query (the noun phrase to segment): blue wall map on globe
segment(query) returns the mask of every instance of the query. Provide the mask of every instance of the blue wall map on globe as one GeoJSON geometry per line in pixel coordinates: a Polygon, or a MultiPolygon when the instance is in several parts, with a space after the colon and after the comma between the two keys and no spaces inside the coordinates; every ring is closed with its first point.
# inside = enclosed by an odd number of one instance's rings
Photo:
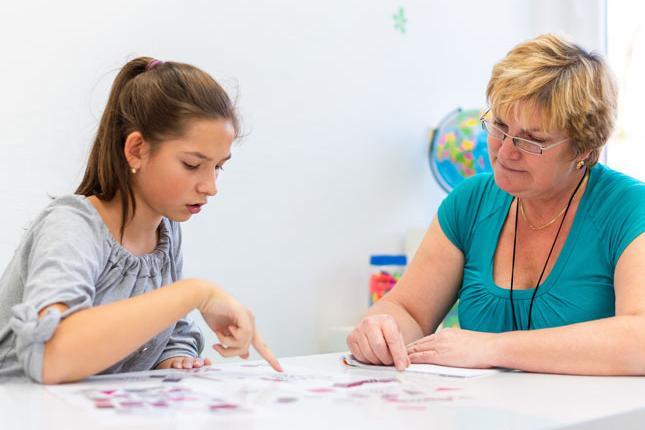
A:
{"type": "Polygon", "coordinates": [[[449,114],[442,120],[437,128],[432,131],[431,137],[429,159],[431,169],[436,180],[445,191],[449,192],[457,185],[465,179],[479,173],[492,172],[487,149],[487,133],[481,126],[480,117],[486,112],[477,108],[468,110],[458,109],[449,114]]]}

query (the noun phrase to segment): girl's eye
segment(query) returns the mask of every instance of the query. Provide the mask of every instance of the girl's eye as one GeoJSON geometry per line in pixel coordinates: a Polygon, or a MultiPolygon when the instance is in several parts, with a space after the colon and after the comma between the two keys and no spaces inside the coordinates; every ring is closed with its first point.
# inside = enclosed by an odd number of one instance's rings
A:
{"type": "Polygon", "coordinates": [[[223,171],[224,169],[224,167],[222,166],[216,166],[216,171],[223,171]]]}
{"type": "Polygon", "coordinates": [[[184,167],[189,170],[194,170],[198,168],[200,166],[198,165],[192,165],[188,163],[184,162],[183,163],[184,167]]]}

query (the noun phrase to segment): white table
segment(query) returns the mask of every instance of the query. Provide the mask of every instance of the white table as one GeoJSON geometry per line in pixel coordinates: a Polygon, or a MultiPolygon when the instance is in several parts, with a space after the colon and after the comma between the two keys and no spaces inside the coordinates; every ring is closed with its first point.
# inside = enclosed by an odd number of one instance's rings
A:
{"type": "MultiPolygon", "coordinates": [[[[197,420],[187,414],[170,416],[163,420],[134,420],[128,427],[154,430],[215,428],[238,429],[379,429],[542,429],[547,428],[590,429],[613,428],[622,429],[645,429],[645,377],[585,377],[508,372],[479,378],[462,379],[392,371],[379,372],[345,367],[340,363],[340,354],[327,354],[281,359],[286,371],[292,366],[306,367],[316,371],[323,371],[352,376],[381,377],[393,377],[410,386],[450,386],[466,397],[455,402],[435,402],[423,408],[392,408],[376,398],[361,404],[353,401],[316,402],[304,403],[270,411],[201,418],[197,420]]],[[[90,429],[123,428],[122,423],[96,422],[96,417],[87,411],[63,400],[40,385],[20,382],[0,383],[0,428],[4,430],[21,429],[90,429]]]]}

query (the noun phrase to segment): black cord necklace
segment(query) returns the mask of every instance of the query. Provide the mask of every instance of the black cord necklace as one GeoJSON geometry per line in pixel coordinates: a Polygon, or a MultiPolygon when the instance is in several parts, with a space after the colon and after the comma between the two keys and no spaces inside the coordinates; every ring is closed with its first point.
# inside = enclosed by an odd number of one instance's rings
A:
{"type": "MultiPolygon", "coordinates": [[[[588,169],[583,175],[569,199],[554,240],[552,244],[539,278],[534,288],[529,307],[527,326],[527,330],[530,330],[531,326],[531,319],[533,303],[542,278],[544,274],[551,255],[554,248],[572,202],[580,187],[588,173],[588,169]]],[[[510,286],[510,300],[513,322],[513,330],[518,330],[518,326],[513,302],[513,289],[514,271],[516,251],[517,232],[518,224],[518,217],[519,201],[516,197],[515,223],[514,228],[514,235],[512,259],[512,268],[510,286]]]]}

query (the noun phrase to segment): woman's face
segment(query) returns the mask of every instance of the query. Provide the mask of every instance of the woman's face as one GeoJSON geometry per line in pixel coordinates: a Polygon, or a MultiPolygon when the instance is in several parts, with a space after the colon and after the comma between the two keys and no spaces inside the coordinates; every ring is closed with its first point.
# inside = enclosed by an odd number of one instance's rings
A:
{"type": "MultiPolygon", "coordinates": [[[[570,140],[545,151],[541,155],[524,152],[516,147],[510,138],[498,139],[489,134],[488,139],[489,156],[497,185],[506,192],[523,199],[546,199],[558,196],[560,192],[569,188],[575,169],[576,162],[570,140]]],[[[559,130],[544,130],[542,116],[539,109],[532,108],[526,111],[521,110],[528,108],[525,103],[520,102],[512,109],[507,117],[491,116],[490,122],[510,136],[517,137],[533,141],[546,146],[560,142],[567,138],[566,132],[559,130]]]]}
{"type": "Polygon", "coordinates": [[[196,120],[189,123],[183,136],[163,141],[154,151],[143,157],[140,171],[135,174],[135,192],[140,201],[153,216],[164,216],[174,221],[185,221],[198,212],[208,199],[217,193],[217,176],[223,165],[231,157],[231,146],[235,136],[235,131],[230,121],[223,119],[216,120],[196,120]]]}

